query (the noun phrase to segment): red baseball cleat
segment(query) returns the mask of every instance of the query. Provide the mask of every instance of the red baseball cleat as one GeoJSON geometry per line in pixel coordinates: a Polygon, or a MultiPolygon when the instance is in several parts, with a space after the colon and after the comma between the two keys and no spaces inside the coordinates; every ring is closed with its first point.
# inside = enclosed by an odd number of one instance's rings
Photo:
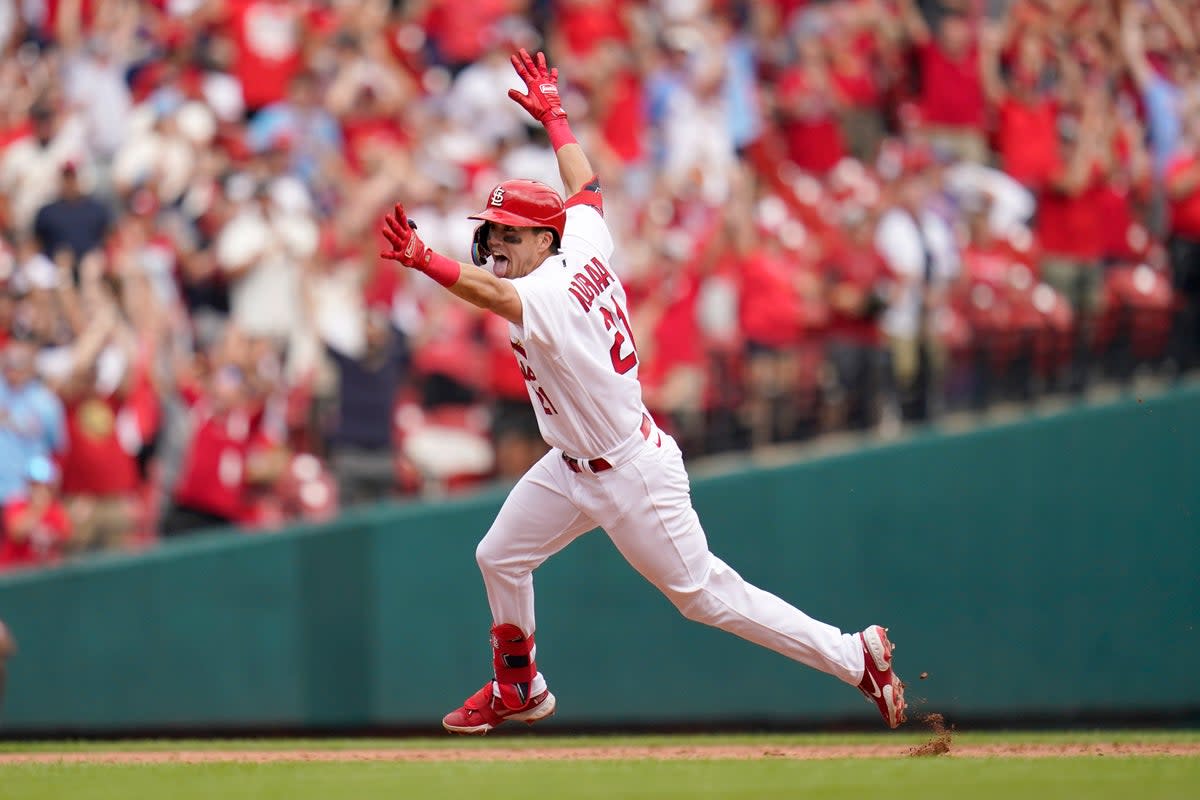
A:
{"type": "Polygon", "coordinates": [[[889,727],[894,729],[906,720],[905,713],[904,684],[892,668],[894,646],[888,639],[885,628],[874,624],[859,634],[864,652],[864,673],[858,688],[869,700],[875,704],[889,727]]]}
{"type": "Polygon", "coordinates": [[[444,728],[450,733],[483,735],[503,722],[511,720],[531,724],[554,715],[556,708],[556,698],[547,690],[533,697],[523,706],[517,709],[511,709],[505,706],[494,692],[493,681],[489,681],[485,686],[466,700],[462,707],[446,715],[442,722],[444,728]]]}

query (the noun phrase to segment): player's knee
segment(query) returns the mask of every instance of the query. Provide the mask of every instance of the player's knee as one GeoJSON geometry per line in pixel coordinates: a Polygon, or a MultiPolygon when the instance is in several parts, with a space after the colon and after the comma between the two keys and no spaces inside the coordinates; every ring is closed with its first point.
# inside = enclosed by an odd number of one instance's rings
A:
{"type": "Polygon", "coordinates": [[[506,552],[504,548],[498,545],[498,540],[492,537],[485,536],[476,547],[476,561],[483,574],[498,574],[517,571],[519,568],[510,554],[506,552]]]}
{"type": "Polygon", "coordinates": [[[683,616],[689,620],[704,623],[710,623],[717,610],[711,595],[704,591],[703,586],[694,586],[680,591],[668,591],[667,596],[683,616]]]}
{"type": "Polygon", "coordinates": [[[490,543],[488,537],[481,540],[477,546],[475,555],[477,564],[482,573],[496,572],[499,560],[499,554],[494,546],[490,543]]]}

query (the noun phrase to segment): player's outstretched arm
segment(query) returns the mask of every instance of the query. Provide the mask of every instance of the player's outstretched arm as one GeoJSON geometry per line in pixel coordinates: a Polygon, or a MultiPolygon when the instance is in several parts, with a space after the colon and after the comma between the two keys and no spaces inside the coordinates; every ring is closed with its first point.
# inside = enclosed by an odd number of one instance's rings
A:
{"type": "Polygon", "coordinates": [[[560,172],[568,197],[580,191],[596,176],[589,160],[571,132],[558,88],[558,68],[549,68],[543,52],[538,52],[535,59],[523,48],[511,57],[511,62],[518,75],[526,85],[527,93],[523,94],[514,89],[509,91],[508,95],[544,126],[555,152],[560,172]]]}
{"type": "Polygon", "coordinates": [[[381,232],[391,248],[380,253],[380,257],[398,262],[402,265],[425,273],[457,296],[481,308],[495,313],[517,325],[522,325],[522,305],[519,294],[509,281],[502,280],[485,270],[446,257],[425,246],[416,233],[416,225],[408,219],[401,204],[396,204],[392,212],[384,217],[381,232]]]}

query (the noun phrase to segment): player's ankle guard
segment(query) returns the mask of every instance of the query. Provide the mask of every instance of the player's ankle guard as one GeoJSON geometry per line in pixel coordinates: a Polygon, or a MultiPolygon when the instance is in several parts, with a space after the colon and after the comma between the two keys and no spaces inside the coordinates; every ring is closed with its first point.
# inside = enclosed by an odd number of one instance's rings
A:
{"type": "Polygon", "coordinates": [[[507,708],[516,709],[523,707],[529,701],[531,683],[537,673],[534,636],[528,636],[516,625],[506,623],[493,626],[491,634],[494,657],[494,668],[501,701],[507,708]]]}

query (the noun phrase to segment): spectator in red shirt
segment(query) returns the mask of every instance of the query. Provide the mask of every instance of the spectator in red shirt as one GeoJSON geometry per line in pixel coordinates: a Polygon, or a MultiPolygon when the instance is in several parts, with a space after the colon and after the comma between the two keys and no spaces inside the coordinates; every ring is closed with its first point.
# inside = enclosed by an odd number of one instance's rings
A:
{"type": "MultiPolygon", "coordinates": [[[[1153,183],[1151,157],[1147,148],[1144,128],[1135,116],[1128,115],[1113,123],[1111,138],[1112,157],[1105,184],[1099,196],[1096,211],[1103,231],[1102,256],[1106,264],[1127,263],[1144,258],[1149,246],[1149,231],[1146,223],[1153,183]]],[[[1118,106],[1113,113],[1120,113],[1118,106]]]]}
{"type": "Polygon", "coordinates": [[[813,33],[799,40],[799,62],[780,75],[777,91],[781,127],[788,159],[804,170],[823,176],[846,155],[839,115],[843,108],[842,98],[830,72],[827,54],[820,39],[813,33]]]}
{"type": "Polygon", "coordinates": [[[286,0],[225,0],[227,32],[232,40],[235,55],[232,71],[241,84],[245,108],[252,112],[285,98],[290,80],[303,68],[303,49],[306,27],[303,5],[286,0]]]}
{"type": "Polygon", "coordinates": [[[597,45],[606,41],[615,41],[627,46],[630,37],[628,20],[633,3],[621,0],[555,0],[551,22],[552,26],[550,38],[558,60],[588,57],[597,45]]]}
{"type": "Polygon", "coordinates": [[[1097,209],[1114,162],[1112,115],[1116,112],[1105,99],[1102,89],[1092,87],[1081,102],[1078,113],[1067,113],[1059,148],[1062,156],[1045,182],[1046,189],[1038,199],[1037,234],[1045,256],[1041,269],[1045,281],[1066,296],[1076,313],[1087,319],[1097,313],[1102,293],[1099,259],[1103,254],[1105,235],[1103,218],[1098,215],[1097,209]]]}
{"type": "Polygon", "coordinates": [[[134,531],[136,510],[134,496],[141,482],[136,456],[141,443],[135,411],[125,405],[131,389],[138,378],[133,367],[130,334],[112,306],[99,309],[72,349],[72,368],[59,388],[66,412],[67,447],[63,457],[63,491],[73,522],[72,551],[123,547],[134,531]]]}
{"type": "Polygon", "coordinates": [[[665,235],[654,249],[653,259],[644,276],[635,330],[642,365],[639,372],[647,407],[680,442],[685,454],[699,446],[703,433],[703,402],[706,396],[705,347],[697,313],[702,271],[688,235],[678,230],[665,235]]]}
{"type": "Polygon", "coordinates": [[[1200,362],[1200,94],[1193,94],[1189,106],[1190,112],[1184,115],[1185,127],[1182,145],[1168,162],[1164,182],[1170,210],[1169,238],[1169,253],[1174,286],[1181,296],[1183,304],[1176,351],[1182,367],[1187,367],[1200,362]]]}
{"type": "Polygon", "coordinates": [[[31,38],[42,43],[55,42],[63,25],[78,24],[86,31],[91,31],[95,24],[100,0],[39,0],[41,1],[24,5],[27,22],[30,27],[28,33],[31,38]]]}
{"type": "Polygon", "coordinates": [[[794,436],[805,399],[801,397],[801,363],[802,337],[809,320],[810,301],[821,289],[811,251],[812,237],[793,219],[778,220],[778,227],[765,229],[755,223],[750,208],[735,210],[732,234],[733,249],[739,256],[739,319],[746,347],[746,392],[745,416],[755,445],[794,436]],[[784,249],[785,238],[792,245],[799,244],[810,252],[784,249]]]}
{"type": "Polygon", "coordinates": [[[833,413],[851,429],[862,430],[875,426],[880,418],[881,391],[886,367],[886,350],[879,320],[887,306],[888,286],[892,276],[887,265],[874,246],[877,215],[873,210],[859,205],[848,205],[842,212],[840,229],[833,234],[831,245],[823,258],[824,288],[831,315],[827,335],[827,356],[836,374],[836,388],[827,399],[835,407],[833,413]]]}
{"type": "Polygon", "coordinates": [[[842,135],[850,155],[864,162],[873,161],[884,134],[883,98],[883,82],[879,77],[877,45],[872,27],[886,25],[888,21],[878,13],[883,9],[872,3],[831,5],[831,25],[825,39],[825,45],[830,57],[830,78],[843,103],[839,118],[842,135]]]}
{"type": "Polygon", "coordinates": [[[3,505],[3,536],[0,540],[0,570],[52,564],[61,558],[64,547],[71,535],[71,524],[65,508],[58,496],[57,487],[59,475],[55,463],[44,457],[38,457],[31,460],[26,470],[26,492],[3,505]]]}
{"type": "Polygon", "coordinates": [[[249,352],[250,344],[237,329],[229,329],[222,344],[214,348],[211,367],[207,375],[199,379],[184,379],[179,393],[190,408],[191,437],[186,449],[172,496],[172,505],[163,521],[163,533],[168,536],[189,533],[201,529],[236,524],[247,517],[247,484],[252,478],[249,461],[252,442],[263,415],[263,400],[257,394],[247,365],[232,356],[249,352]]]}
{"type": "Polygon", "coordinates": [[[468,406],[477,402],[483,376],[482,366],[484,359],[482,348],[476,338],[480,316],[464,304],[448,301],[440,295],[431,295],[422,309],[424,313],[423,324],[411,344],[413,358],[412,365],[421,388],[423,407],[430,408],[445,406],[468,406]]]}
{"type": "MultiPolygon", "coordinates": [[[[290,518],[299,518],[306,510],[303,495],[305,482],[293,480],[293,475],[289,474],[293,466],[293,454],[286,442],[279,407],[272,404],[269,414],[264,408],[264,414],[255,421],[252,433],[245,447],[241,510],[234,522],[253,530],[277,529],[290,518]]],[[[336,484],[332,476],[326,476],[323,485],[331,497],[336,484]]],[[[322,475],[320,463],[314,459],[315,477],[322,475]]]]}
{"type": "Polygon", "coordinates": [[[976,22],[960,9],[945,7],[937,23],[936,35],[931,32],[914,0],[902,0],[906,30],[916,47],[919,63],[921,112],[933,145],[953,152],[960,158],[977,163],[986,163],[989,155],[985,136],[986,106],[983,84],[983,63],[975,30],[976,22]]]}
{"type": "Polygon", "coordinates": [[[629,170],[644,170],[647,152],[646,142],[648,135],[647,105],[641,79],[637,73],[635,60],[626,47],[614,41],[608,41],[593,49],[588,59],[585,88],[589,93],[592,115],[600,132],[598,154],[602,165],[597,169],[605,174],[612,174],[626,182],[649,179],[640,172],[635,176],[629,170]]]}
{"type": "MultiPolygon", "coordinates": [[[[345,140],[345,159],[347,168],[360,178],[370,173],[371,148],[378,143],[399,147],[409,145],[409,136],[403,126],[399,113],[400,107],[395,98],[382,95],[377,87],[367,84],[353,89],[353,95],[346,100],[346,108],[338,115],[345,140]]],[[[338,90],[347,88],[339,85],[338,90]]]]}
{"type": "Polygon", "coordinates": [[[1077,112],[1066,117],[1060,144],[1065,156],[1046,182],[1046,189],[1039,199],[1036,223],[1037,233],[1044,256],[1041,268],[1043,280],[1069,300],[1078,321],[1075,355],[1069,389],[1082,392],[1087,385],[1092,328],[1102,309],[1103,297],[1103,275],[1100,260],[1104,254],[1105,220],[1099,212],[1113,167],[1115,110],[1108,101],[1103,87],[1093,85],[1087,89],[1077,112]]]}
{"type": "Polygon", "coordinates": [[[1007,173],[1034,191],[1042,189],[1041,184],[1053,170],[1058,153],[1057,106],[1055,98],[1043,85],[1046,69],[1045,46],[1040,38],[1032,34],[1024,34],[1017,42],[1015,63],[1007,80],[1001,74],[1000,60],[1003,35],[995,28],[986,30],[983,45],[985,85],[989,101],[997,110],[995,138],[999,165],[1007,173]]]}
{"type": "Polygon", "coordinates": [[[519,11],[520,3],[513,0],[472,0],[468,11],[459,0],[432,0],[424,5],[427,9],[424,25],[437,61],[455,73],[477,61],[483,56],[496,25],[509,14],[519,11]]]}

